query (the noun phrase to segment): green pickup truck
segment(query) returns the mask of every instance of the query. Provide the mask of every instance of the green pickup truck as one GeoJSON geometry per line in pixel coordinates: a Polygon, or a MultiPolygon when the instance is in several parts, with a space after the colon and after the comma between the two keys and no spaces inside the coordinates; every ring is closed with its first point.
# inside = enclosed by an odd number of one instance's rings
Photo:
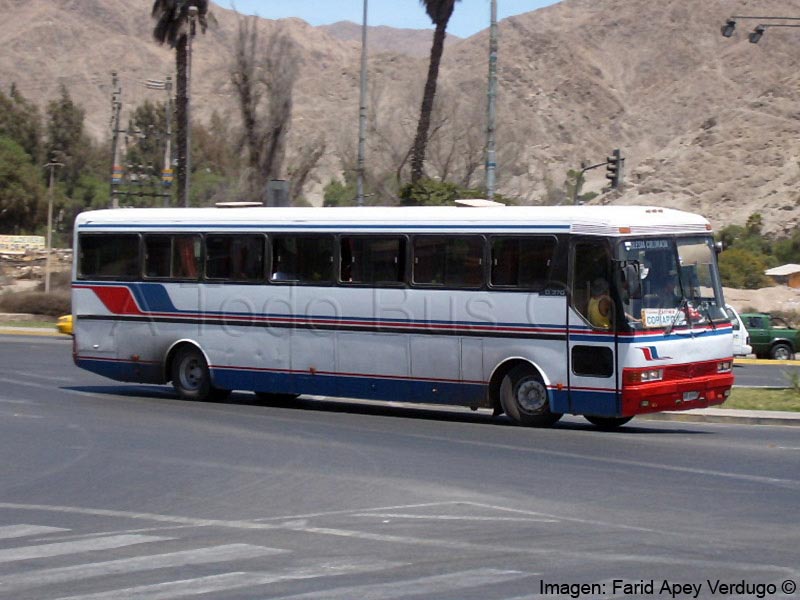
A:
{"type": "Polygon", "coordinates": [[[791,327],[784,319],[764,313],[744,313],[740,315],[749,334],[753,353],[760,358],[769,358],[779,360],[785,360],[792,359],[800,344],[800,331],[791,327]]]}

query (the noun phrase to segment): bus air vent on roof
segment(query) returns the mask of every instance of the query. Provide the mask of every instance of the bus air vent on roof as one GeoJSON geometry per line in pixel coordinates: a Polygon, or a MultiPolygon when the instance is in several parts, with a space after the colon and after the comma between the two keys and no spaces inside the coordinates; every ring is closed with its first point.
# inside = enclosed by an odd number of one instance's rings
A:
{"type": "Polygon", "coordinates": [[[494,207],[505,206],[505,204],[497,202],[491,200],[481,199],[460,199],[455,201],[456,206],[469,207],[494,207]]]}
{"type": "Polygon", "coordinates": [[[247,201],[234,201],[230,202],[218,202],[214,205],[219,208],[235,208],[254,207],[263,206],[263,202],[247,201]]]}

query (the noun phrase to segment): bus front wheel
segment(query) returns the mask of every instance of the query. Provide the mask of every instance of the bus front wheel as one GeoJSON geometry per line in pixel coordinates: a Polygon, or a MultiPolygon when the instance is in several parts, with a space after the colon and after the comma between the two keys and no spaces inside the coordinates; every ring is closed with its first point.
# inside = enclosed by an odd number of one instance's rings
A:
{"type": "Polygon", "coordinates": [[[209,400],[222,401],[230,395],[230,391],[212,387],[209,368],[204,356],[196,347],[186,346],[179,349],[172,362],[171,373],[173,386],[180,397],[189,400],[204,401],[209,400]]]}
{"type": "Polygon", "coordinates": [[[551,412],[548,391],[541,377],[532,367],[525,365],[519,365],[511,370],[503,379],[499,392],[501,406],[508,417],[517,424],[535,427],[547,427],[555,423],[562,417],[561,413],[551,412]]]}
{"type": "Polygon", "coordinates": [[[624,417],[605,417],[585,415],[583,417],[601,430],[608,431],[616,429],[630,421],[633,417],[632,416],[624,417]]]}

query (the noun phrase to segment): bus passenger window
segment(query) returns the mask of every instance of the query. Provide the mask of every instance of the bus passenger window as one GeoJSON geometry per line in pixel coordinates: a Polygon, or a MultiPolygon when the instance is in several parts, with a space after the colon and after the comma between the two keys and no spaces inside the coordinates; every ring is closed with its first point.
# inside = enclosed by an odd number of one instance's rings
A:
{"type": "Polygon", "coordinates": [[[377,285],[403,283],[404,277],[405,238],[397,237],[342,237],[340,241],[340,281],[344,283],[367,284],[377,285]]]}
{"type": "Polygon", "coordinates": [[[264,250],[264,237],[259,235],[208,235],[205,240],[206,254],[206,278],[242,282],[257,281],[263,279],[264,250]]]}
{"type": "Polygon", "coordinates": [[[423,235],[414,237],[413,283],[458,288],[480,287],[483,283],[483,239],[476,236],[427,236],[423,235]]]}
{"type": "Polygon", "coordinates": [[[173,248],[173,260],[172,277],[178,279],[196,279],[199,277],[200,255],[201,250],[200,237],[192,235],[179,235],[174,237],[173,248]]]}
{"type": "Polygon", "coordinates": [[[79,235],[78,279],[108,278],[131,279],[139,277],[139,236],[135,234],[110,235],[101,234],[79,235]]]}
{"type": "Polygon", "coordinates": [[[275,282],[286,281],[309,284],[327,284],[333,281],[333,236],[273,236],[273,260],[270,275],[270,280],[275,282]]]}
{"type": "Polygon", "coordinates": [[[491,250],[491,285],[497,287],[506,287],[538,290],[543,289],[550,279],[550,272],[556,241],[553,237],[518,237],[497,237],[492,239],[491,250]]]}
{"type": "Polygon", "coordinates": [[[145,276],[151,278],[180,279],[198,279],[200,270],[201,242],[200,235],[147,235],[145,239],[145,276]]]}

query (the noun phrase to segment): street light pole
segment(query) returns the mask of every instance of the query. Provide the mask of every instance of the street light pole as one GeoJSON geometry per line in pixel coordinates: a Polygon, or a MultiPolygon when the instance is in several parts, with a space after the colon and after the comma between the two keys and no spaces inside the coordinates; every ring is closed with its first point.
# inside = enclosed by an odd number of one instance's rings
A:
{"type": "Polygon", "coordinates": [[[64,164],[53,160],[44,166],[49,169],[48,206],[47,226],[46,249],[45,278],[45,293],[50,293],[50,288],[51,260],[52,242],[53,206],[54,172],[56,168],[63,167],[64,164]]]}
{"type": "Polygon", "coordinates": [[[486,177],[487,199],[494,200],[495,195],[496,171],[496,106],[497,84],[497,54],[498,50],[497,27],[497,0],[491,0],[490,17],[490,38],[487,117],[487,139],[486,162],[486,177]]]}
{"type": "Polygon", "coordinates": [[[117,73],[112,71],[112,111],[111,124],[112,134],[111,167],[110,200],[111,208],[119,208],[119,203],[116,186],[122,181],[122,170],[118,163],[118,135],[120,132],[121,104],[121,95],[122,91],[119,86],[117,73]]]}
{"type": "Polygon", "coordinates": [[[359,123],[358,146],[357,171],[357,206],[363,206],[364,202],[365,155],[366,135],[367,105],[367,44],[368,0],[363,0],[363,14],[360,81],[359,123]]]}

